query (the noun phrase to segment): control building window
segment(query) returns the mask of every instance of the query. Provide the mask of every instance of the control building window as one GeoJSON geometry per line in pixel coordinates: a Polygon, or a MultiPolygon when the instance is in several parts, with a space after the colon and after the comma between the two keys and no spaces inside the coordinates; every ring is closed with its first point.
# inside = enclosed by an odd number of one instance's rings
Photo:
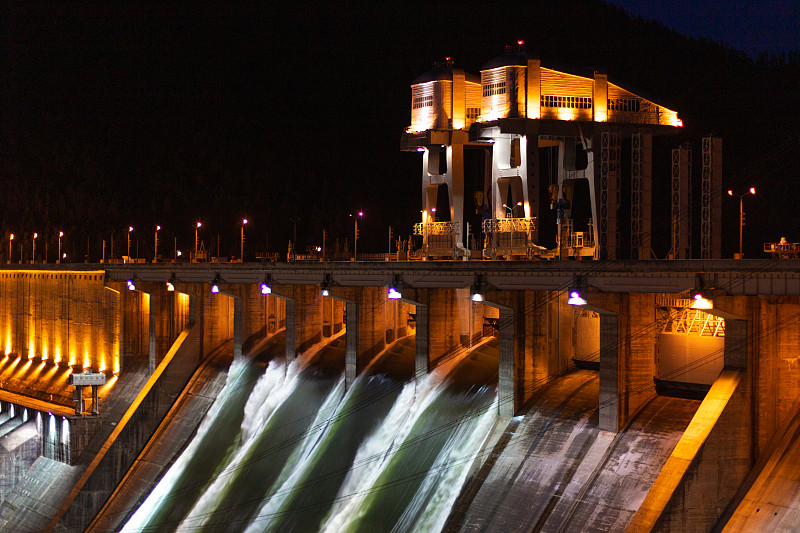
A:
{"type": "Polygon", "coordinates": [[[504,80],[503,82],[499,82],[483,85],[482,91],[482,95],[485,97],[497,95],[506,93],[506,83],[504,80]]]}
{"type": "Polygon", "coordinates": [[[433,96],[429,95],[430,96],[415,97],[413,98],[412,107],[414,109],[418,109],[426,107],[429,107],[433,106],[433,96]]]}
{"type": "Polygon", "coordinates": [[[466,113],[466,118],[469,120],[477,120],[480,114],[480,108],[467,108],[466,113]]]}
{"type": "Polygon", "coordinates": [[[560,96],[554,95],[541,95],[540,102],[542,107],[556,108],[592,109],[592,101],[591,97],[560,96]]]}
{"type": "Polygon", "coordinates": [[[640,107],[641,103],[639,99],[631,98],[616,98],[614,99],[608,99],[608,110],[615,111],[640,112],[640,107]]]}

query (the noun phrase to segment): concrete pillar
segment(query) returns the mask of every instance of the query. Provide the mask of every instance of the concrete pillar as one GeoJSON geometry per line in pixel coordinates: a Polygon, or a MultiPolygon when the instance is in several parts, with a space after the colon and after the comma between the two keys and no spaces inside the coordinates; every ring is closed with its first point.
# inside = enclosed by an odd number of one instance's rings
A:
{"type": "Polygon", "coordinates": [[[286,325],[285,330],[285,359],[287,365],[293,361],[296,357],[296,301],[290,298],[284,298],[285,304],[286,325]]]}
{"type": "Polygon", "coordinates": [[[499,373],[498,378],[499,400],[499,415],[504,416],[514,416],[516,409],[517,398],[515,384],[516,367],[515,362],[515,327],[516,317],[512,309],[500,306],[498,323],[499,345],[499,373]]]}
{"type": "Polygon", "coordinates": [[[286,363],[291,363],[297,356],[298,352],[303,352],[310,346],[322,340],[322,303],[323,299],[317,286],[301,286],[288,285],[284,286],[273,286],[272,295],[285,301],[285,317],[286,339],[285,347],[286,363]]]}
{"type": "Polygon", "coordinates": [[[416,349],[415,358],[415,376],[418,381],[423,378],[430,372],[430,334],[429,309],[427,305],[421,304],[417,304],[415,313],[416,317],[416,330],[415,345],[416,349]]]}
{"type": "Polygon", "coordinates": [[[156,307],[155,303],[156,298],[151,293],[144,293],[149,302],[148,309],[148,334],[149,338],[148,359],[148,370],[151,375],[154,372],[156,367],[156,307]]]}
{"type": "Polygon", "coordinates": [[[456,289],[427,289],[422,297],[424,298],[423,302],[428,306],[429,317],[429,358],[434,367],[437,360],[449,352],[460,344],[460,331],[459,308],[456,289]]]}
{"type": "Polygon", "coordinates": [[[619,353],[618,318],[616,314],[600,310],[600,374],[599,397],[599,427],[604,430],[618,432],[620,425],[620,412],[619,353]]]}
{"type": "Polygon", "coordinates": [[[731,368],[743,370],[747,370],[748,349],[747,320],[729,317],[725,319],[724,363],[724,368],[731,368]]]}
{"type": "Polygon", "coordinates": [[[243,330],[243,302],[241,297],[237,296],[232,296],[234,305],[233,328],[233,340],[234,344],[233,349],[233,357],[234,361],[241,359],[242,355],[243,330]]]}
{"type": "Polygon", "coordinates": [[[345,375],[346,387],[350,386],[374,357],[386,347],[386,327],[384,313],[374,312],[388,301],[386,290],[382,287],[333,287],[330,292],[330,297],[345,302],[345,332],[346,342],[345,375]]]}
{"type": "Polygon", "coordinates": [[[349,389],[352,385],[362,369],[359,364],[359,355],[358,350],[359,346],[358,317],[358,307],[355,302],[347,301],[345,303],[346,312],[345,315],[345,335],[346,339],[345,358],[345,386],[349,389]]]}

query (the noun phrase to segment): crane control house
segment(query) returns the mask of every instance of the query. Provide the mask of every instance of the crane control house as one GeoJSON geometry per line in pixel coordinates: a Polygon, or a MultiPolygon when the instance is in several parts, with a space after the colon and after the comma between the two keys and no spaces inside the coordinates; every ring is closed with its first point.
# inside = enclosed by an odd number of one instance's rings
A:
{"type": "MultiPolygon", "coordinates": [[[[422,152],[422,221],[415,226],[415,234],[422,236],[422,258],[464,257],[481,252],[485,258],[620,258],[621,155],[624,135],[630,138],[630,246],[632,258],[651,258],[652,136],[677,133],[682,125],[677,112],[610,82],[606,74],[596,71],[587,75],[544,67],[538,59],[528,56],[521,41],[517,49],[506,48],[506,53],[484,64],[478,77],[455,67],[449,59],[412,81],[411,124],[401,138],[401,149],[422,152]],[[472,197],[474,205],[465,206],[465,199],[472,197]]],[[[689,204],[678,195],[677,201],[690,213],[689,204]]],[[[676,216],[676,224],[686,217],[676,216]]],[[[711,222],[703,227],[711,232],[711,222]]]]}

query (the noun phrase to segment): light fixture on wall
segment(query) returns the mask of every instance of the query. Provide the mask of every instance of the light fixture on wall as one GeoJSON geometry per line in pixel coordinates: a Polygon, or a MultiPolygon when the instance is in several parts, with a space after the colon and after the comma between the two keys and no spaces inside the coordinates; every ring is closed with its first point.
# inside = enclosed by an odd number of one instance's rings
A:
{"type": "Polygon", "coordinates": [[[332,284],[330,274],[325,274],[324,278],[320,285],[321,289],[321,295],[325,297],[330,296],[330,291],[332,284]]]}
{"type": "Polygon", "coordinates": [[[587,304],[586,293],[587,295],[587,289],[580,277],[577,277],[573,286],[569,288],[567,304],[575,306],[583,306],[587,304]]]}
{"type": "Polygon", "coordinates": [[[264,280],[260,285],[261,294],[266,295],[270,294],[272,293],[271,284],[271,276],[267,273],[264,280]]]}
{"type": "Polygon", "coordinates": [[[219,274],[216,274],[211,286],[211,292],[215,294],[219,292],[219,287],[220,279],[219,274]]]}
{"type": "Polygon", "coordinates": [[[470,297],[471,301],[480,303],[484,301],[485,295],[485,286],[482,275],[478,274],[475,278],[475,282],[470,286],[470,297]]]}
{"type": "Polygon", "coordinates": [[[401,279],[399,275],[394,275],[393,280],[388,289],[388,298],[395,300],[402,298],[402,283],[401,279]]]}

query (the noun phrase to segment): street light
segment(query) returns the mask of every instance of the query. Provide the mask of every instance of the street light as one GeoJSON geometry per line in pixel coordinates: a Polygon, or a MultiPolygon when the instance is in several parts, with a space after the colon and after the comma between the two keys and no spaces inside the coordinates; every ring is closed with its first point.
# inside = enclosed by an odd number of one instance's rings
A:
{"type": "Polygon", "coordinates": [[[128,262],[130,262],[130,252],[131,238],[131,234],[134,229],[132,226],[129,226],[127,236],[127,252],[128,262]]]}
{"type": "Polygon", "coordinates": [[[12,260],[12,246],[14,238],[14,234],[12,233],[11,232],[9,239],[9,250],[8,263],[10,264],[12,260]]]}
{"type": "Polygon", "coordinates": [[[240,252],[240,258],[241,262],[244,262],[244,243],[245,237],[244,233],[245,225],[247,225],[249,219],[245,218],[242,221],[241,231],[240,252]]]}
{"type": "MultiPolygon", "coordinates": [[[[504,208],[506,208],[511,216],[512,219],[513,217],[513,207],[511,207],[506,204],[502,204],[504,208]]],[[[516,203],[515,206],[521,206],[523,205],[521,201],[520,201],[516,203]]]]}
{"type": "Polygon", "coordinates": [[[195,232],[194,253],[194,262],[197,262],[198,246],[198,229],[202,226],[202,222],[198,221],[197,223],[196,221],[195,232]]]}
{"type": "Polygon", "coordinates": [[[354,254],[353,261],[357,261],[357,242],[359,234],[358,227],[358,220],[363,217],[363,211],[359,211],[357,215],[354,218],[354,254]]]}
{"type": "Polygon", "coordinates": [[[157,251],[159,239],[158,238],[158,232],[160,231],[161,227],[160,225],[156,225],[155,229],[154,244],[154,258],[153,262],[156,263],[158,255],[157,251]]]}
{"type": "MultiPolygon", "coordinates": [[[[743,202],[743,198],[749,194],[754,195],[757,193],[754,187],[750,187],[748,191],[738,196],[739,196],[739,251],[738,255],[735,259],[743,259],[743,231],[744,221],[743,202]]],[[[734,197],[736,196],[732,190],[728,190],[729,196],[734,197]]]]}
{"type": "Polygon", "coordinates": [[[32,257],[31,264],[35,263],[35,244],[36,240],[38,237],[38,233],[34,232],[32,239],[32,257]]]}
{"type": "Polygon", "coordinates": [[[59,231],[58,238],[58,252],[57,263],[60,263],[62,255],[61,250],[61,239],[62,239],[64,235],[63,231],[59,231]]]}

